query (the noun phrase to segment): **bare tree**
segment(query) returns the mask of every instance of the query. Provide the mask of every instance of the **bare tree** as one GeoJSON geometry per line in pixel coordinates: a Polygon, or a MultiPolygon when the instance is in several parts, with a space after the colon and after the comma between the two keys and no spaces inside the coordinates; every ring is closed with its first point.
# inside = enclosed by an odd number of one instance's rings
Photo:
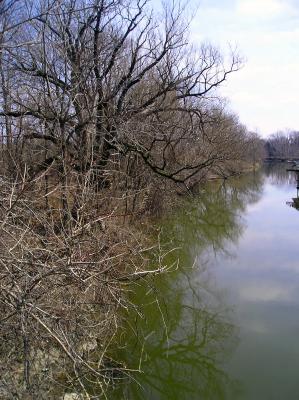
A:
{"type": "Polygon", "coordinates": [[[284,131],[279,131],[270,136],[266,143],[267,156],[274,159],[278,159],[299,158],[299,142],[298,140],[299,136],[298,131],[286,130],[284,131]]]}
{"type": "Polygon", "coordinates": [[[14,71],[22,83],[13,100],[13,110],[3,110],[1,115],[23,119],[32,129],[26,135],[26,139],[40,139],[55,147],[54,154],[41,165],[45,169],[53,159],[70,157],[72,167],[82,172],[92,168],[98,180],[103,180],[104,171],[113,151],[123,155],[133,152],[140,155],[144,161],[154,172],[177,181],[183,181],[202,167],[202,162],[189,165],[168,165],[166,155],[188,136],[194,137],[201,122],[201,101],[226,79],[227,75],[239,68],[240,60],[233,54],[227,69],[218,50],[210,46],[202,46],[197,53],[191,53],[186,47],[186,24],[181,24],[182,8],[165,8],[163,23],[155,18],[145,2],[97,1],[87,2],[77,1],[62,2],[58,8],[48,12],[39,11],[44,15],[25,25],[17,42],[30,43],[22,45],[11,51],[14,71]],[[182,133],[182,125],[177,122],[184,120],[184,129],[190,119],[190,131],[182,133]],[[39,127],[41,123],[47,124],[44,134],[39,127]]]}
{"type": "Polygon", "coordinates": [[[220,104],[210,99],[217,95],[216,89],[229,75],[240,67],[240,58],[232,53],[227,65],[218,50],[207,44],[195,49],[188,46],[188,23],[184,19],[184,8],[179,5],[165,6],[161,15],[156,15],[146,1],[112,0],[43,0],[39,2],[1,1],[0,42],[0,119],[2,138],[2,158],[0,188],[0,307],[1,311],[0,332],[2,338],[0,388],[14,396],[37,395],[42,387],[45,398],[56,398],[67,388],[72,387],[89,397],[86,388],[90,380],[100,396],[116,371],[126,374],[129,370],[110,358],[107,352],[119,325],[118,307],[128,306],[124,295],[126,284],[141,277],[170,269],[164,262],[163,250],[158,246],[154,269],[148,267],[149,252],[154,253],[153,246],[125,224],[127,215],[143,209],[150,196],[149,183],[154,182],[158,191],[165,180],[190,186],[210,173],[226,176],[234,172],[233,162],[244,157],[247,131],[233,115],[228,115],[220,104]],[[57,383],[56,387],[48,385],[49,379],[57,383]]]}

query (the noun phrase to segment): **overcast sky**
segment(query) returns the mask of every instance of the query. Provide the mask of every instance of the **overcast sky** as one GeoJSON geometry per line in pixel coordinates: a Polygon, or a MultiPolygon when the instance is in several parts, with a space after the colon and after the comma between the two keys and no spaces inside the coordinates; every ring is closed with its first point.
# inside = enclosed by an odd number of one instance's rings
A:
{"type": "Polygon", "coordinates": [[[230,101],[232,109],[240,116],[240,120],[250,128],[256,130],[264,137],[278,130],[289,128],[299,130],[299,0],[199,0],[199,8],[192,24],[192,39],[196,42],[208,41],[227,49],[229,44],[238,47],[240,53],[245,59],[244,68],[230,76],[222,92],[230,101]]]}

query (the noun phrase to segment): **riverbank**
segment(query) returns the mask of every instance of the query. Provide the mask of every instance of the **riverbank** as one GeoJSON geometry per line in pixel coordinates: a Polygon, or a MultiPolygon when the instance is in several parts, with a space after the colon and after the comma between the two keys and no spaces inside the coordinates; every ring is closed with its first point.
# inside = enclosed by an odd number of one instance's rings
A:
{"type": "Polygon", "coordinates": [[[83,191],[80,183],[73,179],[64,190],[54,179],[46,180],[42,176],[34,182],[14,184],[4,178],[1,182],[2,203],[1,248],[1,262],[6,266],[1,276],[3,296],[8,296],[2,309],[4,320],[1,327],[1,333],[4,338],[1,351],[2,364],[1,390],[8,395],[14,388],[24,396],[34,396],[38,393],[46,399],[64,397],[63,393],[77,392],[84,397],[88,394],[83,391],[91,378],[97,396],[102,396],[116,377],[125,376],[130,372],[131,366],[109,356],[118,345],[117,340],[124,310],[135,310],[135,305],[129,301],[128,292],[142,280],[177,269],[179,259],[175,256],[171,264],[165,261],[172,247],[161,243],[161,231],[150,222],[152,216],[164,214],[183,202],[185,197],[175,195],[175,185],[163,181],[163,186],[152,185],[153,191],[138,191],[134,197],[130,192],[123,198],[115,192],[102,190],[99,194],[85,184],[83,191]],[[72,214],[75,199],[74,194],[81,192],[83,197],[76,215],[72,214]],[[9,311],[25,302],[20,314],[9,311]],[[63,202],[67,202],[69,213],[65,214],[63,202]],[[20,325],[20,329],[11,329],[20,325]]]}

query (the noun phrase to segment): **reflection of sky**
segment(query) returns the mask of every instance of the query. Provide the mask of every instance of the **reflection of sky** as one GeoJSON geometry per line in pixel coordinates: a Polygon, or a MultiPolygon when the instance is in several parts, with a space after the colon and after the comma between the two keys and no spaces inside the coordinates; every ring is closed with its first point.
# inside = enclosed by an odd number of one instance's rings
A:
{"type": "MultiPolygon", "coordinates": [[[[272,186],[266,185],[263,198],[258,203],[249,206],[246,219],[247,228],[239,243],[231,251],[238,256],[231,259],[221,259],[217,273],[225,280],[229,277],[230,282],[238,280],[238,284],[243,282],[247,293],[251,283],[256,283],[255,288],[256,292],[260,286],[269,289],[269,280],[273,282],[273,292],[277,292],[279,287],[285,283],[289,292],[290,276],[294,274],[292,284],[299,279],[298,239],[299,213],[293,208],[287,206],[286,202],[293,196],[294,188],[283,191],[272,186]]],[[[239,290],[241,298],[243,292],[239,290]]],[[[265,293],[266,298],[270,295],[265,293]]]]}
{"type": "Polygon", "coordinates": [[[228,367],[231,374],[241,381],[244,386],[246,393],[240,399],[299,399],[299,324],[299,251],[298,242],[299,212],[285,204],[295,196],[296,190],[295,186],[273,186],[269,182],[265,185],[263,198],[257,203],[248,206],[245,218],[247,228],[237,244],[228,249],[235,257],[217,256],[213,268],[220,285],[229,289],[231,300],[236,306],[236,322],[240,327],[240,344],[228,367]]]}

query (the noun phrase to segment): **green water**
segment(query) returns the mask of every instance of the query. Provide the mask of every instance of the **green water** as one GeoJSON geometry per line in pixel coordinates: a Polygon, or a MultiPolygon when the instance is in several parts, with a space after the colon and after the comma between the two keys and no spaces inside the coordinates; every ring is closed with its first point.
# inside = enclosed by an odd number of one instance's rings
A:
{"type": "Polygon", "coordinates": [[[214,184],[206,187],[204,192],[185,203],[161,221],[161,241],[164,249],[177,248],[162,261],[170,265],[179,257],[179,269],[143,282],[139,281],[132,301],[137,304],[136,311],[124,315],[126,329],[122,336],[118,357],[122,358],[129,367],[143,372],[132,374],[132,378],[115,387],[109,398],[137,400],[176,400],[193,399],[214,400],[223,399],[270,400],[299,399],[299,248],[298,244],[299,212],[285,203],[297,194],[294,179],[281,167],[271,168],[228,182],[224,185],[214,184]]]}

